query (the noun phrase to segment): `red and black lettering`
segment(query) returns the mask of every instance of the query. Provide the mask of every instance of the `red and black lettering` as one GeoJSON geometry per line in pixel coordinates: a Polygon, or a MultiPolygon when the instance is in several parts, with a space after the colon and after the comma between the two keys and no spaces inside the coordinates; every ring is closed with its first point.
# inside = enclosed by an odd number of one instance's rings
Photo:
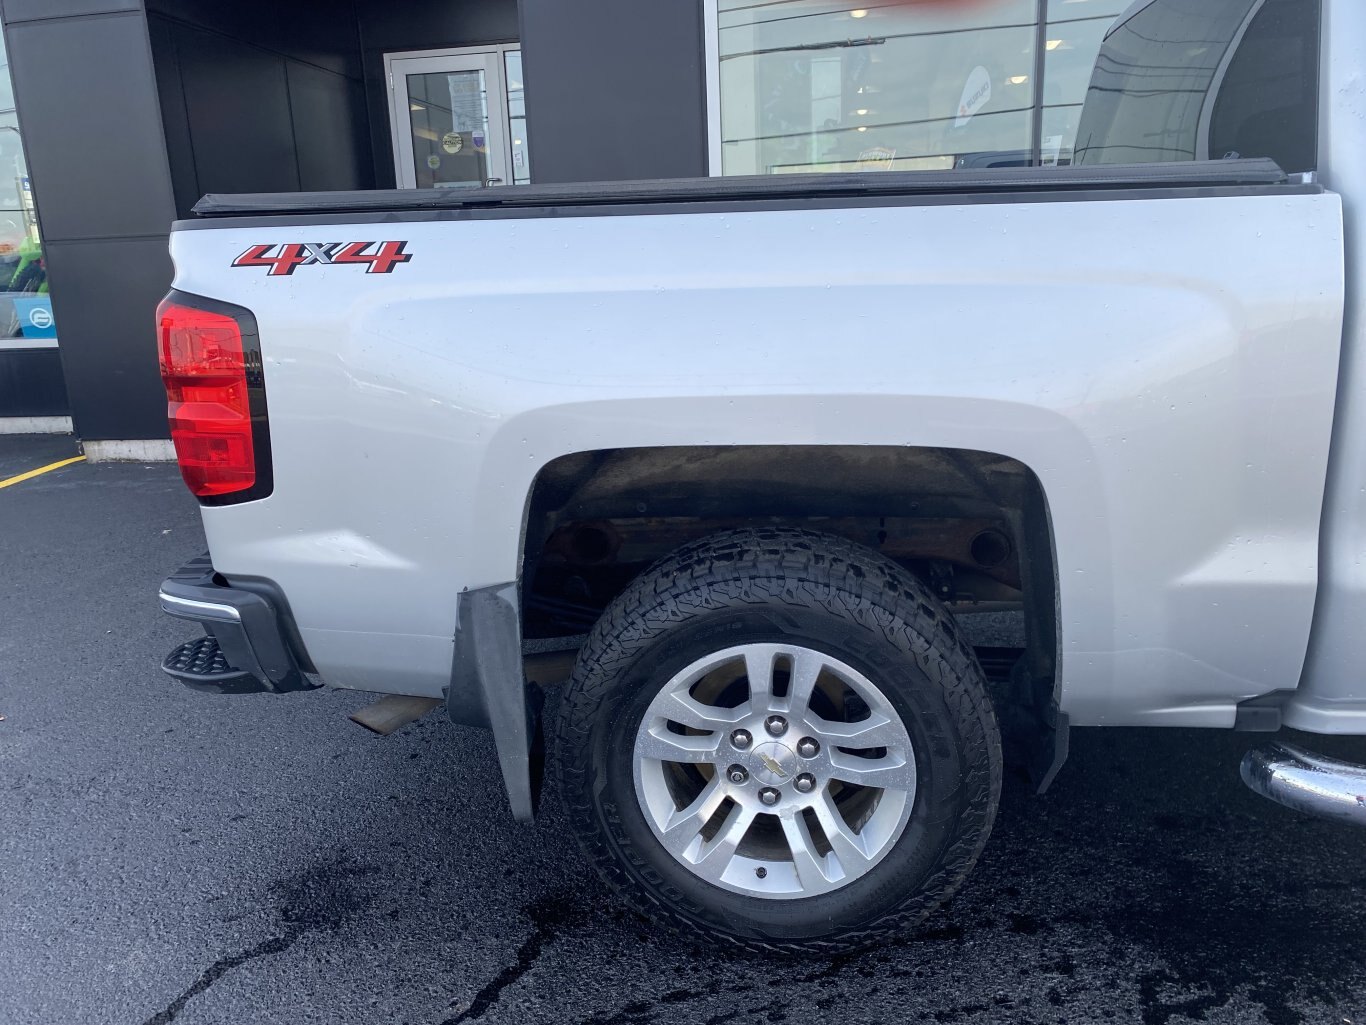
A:
{"type": "Polygon", "coordinates": [[[332,258],[332,263],[345,264],[369,264],[368,274],[390,274],[396,266],[408,262],[412,259],[412,254],[405,252],[406,242],[380,242],[377,252],[368,255],[365,251],[377,243],[369,242],[359,242],[346,244],[332,258]]]}
{"type": "Polygon", "coordinates": [[[389,274],[398,266],[412,260],[413,254],[406,251],[407,242],[402,241],[381,242],[319,243],[299,243],[272,245],[253,245],[232,262],[232,266],[238,268],[269,267],[268,276],[291,276],[297,268],[317,265],[352,264],[365,265],[370,274],[389,274]]]}
{"type": "Polygon", "coordinates": [[[279,253],[275,255],[266,255],[275,247],[258,245],[252,247],[234,261],[233,267],[269,267],[269,276],[289,276],[299,267],[309,262],[311,258],[303,244],[287,244],[279,247],[279,253]]]}

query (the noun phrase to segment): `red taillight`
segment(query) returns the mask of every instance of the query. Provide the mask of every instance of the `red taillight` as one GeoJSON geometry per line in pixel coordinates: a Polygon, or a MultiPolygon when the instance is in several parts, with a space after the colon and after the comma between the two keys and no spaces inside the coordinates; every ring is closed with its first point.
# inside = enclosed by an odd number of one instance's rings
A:
{"type": "Polygon", "coordinates": [[[258,482],[257,457],[253,426],[252,392],[241,324],[233,316],[187,306],[168,298],[158,309],[160,366],[167,393],[170,429],[182,474],[192,493],[203,499],[251,490],[258,482]]]}

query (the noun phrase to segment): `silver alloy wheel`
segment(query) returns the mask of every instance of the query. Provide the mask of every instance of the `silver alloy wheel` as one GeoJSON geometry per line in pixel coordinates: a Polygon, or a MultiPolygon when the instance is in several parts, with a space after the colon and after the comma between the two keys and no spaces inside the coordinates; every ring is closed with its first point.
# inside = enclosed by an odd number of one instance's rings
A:
{"type": "Polygon", "coordinates": [[[865,874],[885,856],[903,832],[914,804],[916,773],[911,739],[895,708],[867,677],[838,660],[808,647],[780,644],[749,644],[728,648],[696,661],[669,680],[652,701],[641,721],[634,748],[634,781],[639,804],[659,841],[672,856],[700,879],[734,892],[776,900],[806,897],[834,890],[865,874]]]}

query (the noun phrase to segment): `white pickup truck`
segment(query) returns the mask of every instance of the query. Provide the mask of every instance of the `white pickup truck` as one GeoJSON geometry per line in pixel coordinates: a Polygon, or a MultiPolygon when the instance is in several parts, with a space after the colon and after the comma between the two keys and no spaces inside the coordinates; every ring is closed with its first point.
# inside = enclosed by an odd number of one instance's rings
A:
{"type": "MultiPolygon", "coordinates": [[[[211,554],[165,581],[161,606],[208,631],[168,656],[166,671],[203,690],[285,692],[326,684],[440,701],[455,722],[492,728],[513,815],[532,818],[541,777],[543,652],[576,651],[552,731],[560,791],[588,857],[636,908],[756,948],[834,950],[878,941],[912,926],[958,887],[987,841],[1002,786],[1002,734],[1044,787],[1064,762],[1070,727],[1118,725],[1366,735],[1366,52],[1366,3],[1344,0],[1141,0],[1108,27],[1066,165],[881,172],[460,190],[207,197],[172,236],[176,281],[158,316],[172,434],[187,484],[200,501],[211,554]],[[1019,646],[974,651],[964,625],[982,611],[1014,613],[1022,624],[1019,646]]],[[[1242,765],[1249,786],[1293,808],[1366,824],[1366,770],[1270,743],[1242,765]]]]}

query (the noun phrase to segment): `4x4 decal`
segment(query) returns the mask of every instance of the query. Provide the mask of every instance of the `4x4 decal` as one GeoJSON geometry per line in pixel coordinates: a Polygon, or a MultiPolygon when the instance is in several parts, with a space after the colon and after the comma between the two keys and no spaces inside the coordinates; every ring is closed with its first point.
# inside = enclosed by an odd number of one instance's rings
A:
{"type": "Polygon", "coordinates": [[[410,261],[414,255],[405,251],[406,241],[388,241],[383,242],[317,243],[302,243],[267,245],[253,245],[236,259],[231,266],[235,268],[269,267],[268,276],[290,276],[298,267],[358,264],[367,266],[367,274],[389,274],[398,266],[410,261]]]}

